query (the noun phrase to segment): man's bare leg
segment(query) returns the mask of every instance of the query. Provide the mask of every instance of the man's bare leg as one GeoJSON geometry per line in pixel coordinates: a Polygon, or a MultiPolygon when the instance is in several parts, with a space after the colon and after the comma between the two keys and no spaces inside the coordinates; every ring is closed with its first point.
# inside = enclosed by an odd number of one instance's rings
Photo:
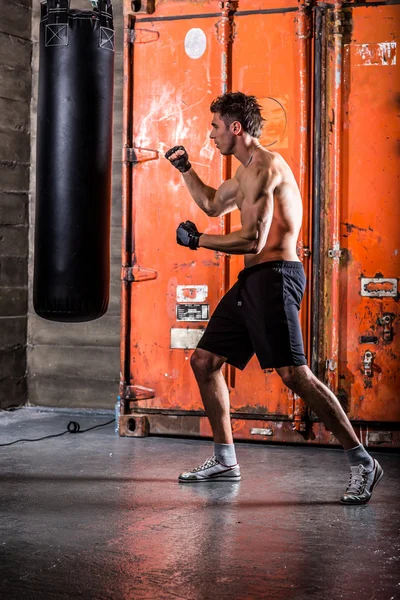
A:
{"type": "Polygon", "coordinates": [[[191,358],[191,365],[200,389],[202,400],[213,431],[214,443],[214,455],[202,464],[191,471],[180,474],[178,480],[183,483],[196,483],[208,481],[222,481],[237,482],[241,479],[240,468],[237,462],[231,427],[229,392],[221,370],[226,359],[218,356],[202,349],[196,349],[191,358]]]}
{"type": "Polygon", "coordinates": [[[215,443],[220,444],[233,444],[233,439],[231,425],[229,392],[223,375],[221,369],[226,359],[201,349],[196,349],[191,358],[191,365],[199,387],[204,407],[212,428],[215,443]]]}
{"type": "Polygon", "coordinates": [[[300,397],[313,411],[326,426],[328,430],[332,432],[346,451],[360,444],[360,442],[347,416],[336,397],[312,372],[306,365],[295,367],[285,367],[276,369],[285,384],[300,397]]]}
{"type": "Polygon", "coordinates": [[[285,367],[276,369],[285,384],[293,391],[301,397],[335,436],[342,445],[349,461],[351,469],[350,482],[340,500],[344,504],[364,504],[370,500],[374,489],[383,476],[383,470],[379,463],[370,456],[357,437],[347,416],[336,397],[322,382],[318,380],[307,366],[285,367]]]}

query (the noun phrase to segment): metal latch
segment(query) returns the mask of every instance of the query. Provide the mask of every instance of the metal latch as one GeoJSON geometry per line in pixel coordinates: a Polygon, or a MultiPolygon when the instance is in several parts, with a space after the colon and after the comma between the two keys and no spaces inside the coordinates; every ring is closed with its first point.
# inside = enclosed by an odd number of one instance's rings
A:
{"type": "Polygon", "coordinates": [[[372,376],[372,371],[373,353],[370,351],[366,351],[364,355],[363,364],[364,372],[365,376],[370,377],[372,376]]]}
{"type": "Polygon", "coordinates": [[[390,313],[385,313],[381,316],[383,317],[378,318],[378,323],[383,326],[383,337],[384,341],[388,341],[389,342],[393,340],[393,330],[392,323],[394,319],[394,315],[390,313]]]}

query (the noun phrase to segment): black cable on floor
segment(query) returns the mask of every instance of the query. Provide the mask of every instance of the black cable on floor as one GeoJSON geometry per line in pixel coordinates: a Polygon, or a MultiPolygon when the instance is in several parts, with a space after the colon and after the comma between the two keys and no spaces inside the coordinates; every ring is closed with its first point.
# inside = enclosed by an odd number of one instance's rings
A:
{"type": "Polygon", "coordinates": [[[111,420],[111,421],[88,428],[81,431],[79,423],[72,421],[68,424],[67,430],[61,433],[57,434],[50,435],[35,439],[22,439],[16,440],[10,443],[0,444],[0,447],[9,446],[21,442],[34,442],[41,441],[47,439],[59,437],[68,433],[74,434],[75,433],[84,433],[98,428],[103,427],[112,423],[115,422],[115,419],[111,420]]]}

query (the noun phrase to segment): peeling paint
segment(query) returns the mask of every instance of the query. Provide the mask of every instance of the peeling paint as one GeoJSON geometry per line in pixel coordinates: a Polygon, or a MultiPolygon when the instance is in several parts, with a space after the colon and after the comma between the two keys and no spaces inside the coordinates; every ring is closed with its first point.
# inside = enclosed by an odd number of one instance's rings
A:
{"type": "Polygon", "coordinates": [[[358,62],[356,62],[355,66],[387,66],[396,65],[396,55],[397,47],[396,42],[392,41],[393,42],[386,42],[363,44],[354,44],[353,46],[358,62]]]}

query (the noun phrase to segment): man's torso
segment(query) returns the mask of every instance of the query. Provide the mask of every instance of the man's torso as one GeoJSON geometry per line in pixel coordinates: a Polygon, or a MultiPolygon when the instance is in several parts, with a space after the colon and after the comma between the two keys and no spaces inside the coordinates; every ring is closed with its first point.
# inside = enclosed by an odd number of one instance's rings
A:
{"type": "MultiPolygon", "coordinates": [[[[279,183],[274,191],[274,204],[272,221],[265,246],[258,254],[245,254],[245,266],[248,267],[263,262],[276,260],[299,261],[296,250],[296,246],[302,221],[302,203],[300,193],[294,176],[290,168],[279,154],[270,152],[261,147],[254,154],[251,165],[260,173],[260,168],[277,172],[279,176],[279,183]]],[[[241,210],[244,199],[240,184],[241,178],[253,175],[244,167],[240,166],[235,176],[239,184],[236,196],[237,207],[241,210]]]]}

